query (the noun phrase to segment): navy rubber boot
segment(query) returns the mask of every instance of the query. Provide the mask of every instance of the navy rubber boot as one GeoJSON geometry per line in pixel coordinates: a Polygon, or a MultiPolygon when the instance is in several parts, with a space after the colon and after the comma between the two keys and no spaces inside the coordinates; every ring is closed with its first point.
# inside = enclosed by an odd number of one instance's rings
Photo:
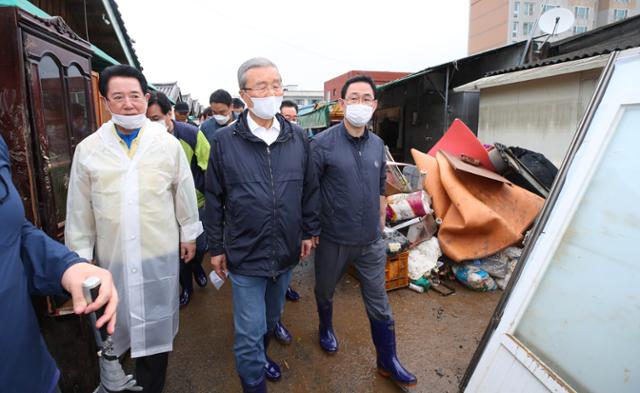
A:
{"type": "Polygon", "coordinates": [[[264,375],[258,380],[258,381],[252,384],[245,383],[241,377],[241,381],[243,392],[244,393],[267,393],[267,389],[266,382],[264,375]]]}
{"type": "Polygon", "coordinates": [[[278,364],[268,357],[267,351],[269,344],[270,338],[270,334],[268,333],[263,336],[264,349],[266,361],[264,368],[266,378],[271,381],[276,381],[280,380],[281,376],[281,370],[278,364]]]}
{"type": "Polygon", "coordinates": [[[282,344],[285,345],[289,345],[292,341],[292,336],[288,330],[282,322],[283,321],[278,321],[275,326],[274,331],[274,335],[277,341],[282,344]]]}
{"type": "Polygon", "coordinates": [[[393,320],[386,321],[370,319],[372,337],[377,353],[377,368],[379,373],[383,376],[391,379],[398,384],[406,386],[414,386],[417,382],[417,378],[402,366],[396,355],[395,324],[393,320]]]}
{"type": "Polygon", "coordinates": [[[202,288],[206,287],[207,283],[208,283],[208,279],[200,263],[192,262],[190,263],[194,263],[194,266],[192,267],[194,279],[195,279],[197,285],[202,288]]]}
{"type": "Polygon", "coordinates": [[[297,291],[295,291],[292,287],[288,287],[285,294],[286,300],[288,300],[292,302],[296,302],[299,301],[300,297],[300,296],[297,291]]]}
{"type": "Polygon", "coordinates": [[[339,345],[332,326],[332,303],[320,304],[318,302],[319,330],[319,342],[322,349],[329,354],[334,354],[338,351],[339,345]]]}
{"type": "Polygon", "coordinates": [[[186,265],[181,259],[179,262],[179,282],[182,288],[179,297],[179,303],[181,308],[187,306],[190,301],[191,296],[193,292],[193,286],[192,279],[191,266],[186,265]]]}
{"type": "Polygon", "coordinates": [[[180,307],[185,307],[189,304],[191,297],[192,293],[186,290],[182,290],[179,297],[179,303],[180,307]]]}

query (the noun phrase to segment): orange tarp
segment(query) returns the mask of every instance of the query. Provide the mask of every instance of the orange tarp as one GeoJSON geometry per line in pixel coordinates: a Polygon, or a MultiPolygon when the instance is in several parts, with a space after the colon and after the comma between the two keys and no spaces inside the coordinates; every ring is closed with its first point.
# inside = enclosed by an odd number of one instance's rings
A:
{"type": "Polygon", "coordinates": [[[413,149],[411,153],[419,169],[427,171],[424,187],[431,196],[433,208],[437,217],[442,219],[438,237],[442,251],[455,262],[486,257],[521,241],[525,230],[531,225],[543,206],[544,199],[518,186],[464,171],[456,170],[442,152],[436,152],[435,157],[413,149]]]}

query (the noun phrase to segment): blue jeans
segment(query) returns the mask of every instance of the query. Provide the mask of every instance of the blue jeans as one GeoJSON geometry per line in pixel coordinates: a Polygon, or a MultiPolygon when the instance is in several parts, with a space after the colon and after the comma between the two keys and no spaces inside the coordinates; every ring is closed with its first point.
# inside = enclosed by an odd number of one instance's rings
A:
{"type": "Polygon", "coordinates": [[[263,336],[268,332],[272,332],[282,313],[285,301],[285,293],[290,280],[292,269],[275,278],[250,276],[230,273],[229,278],[232,284],[234,325],[235,330],[234,343],[234,350],[237,372],[243,381],[250,384],[256,382],[262,377],[266,361],[263,340],[263,336]]]}

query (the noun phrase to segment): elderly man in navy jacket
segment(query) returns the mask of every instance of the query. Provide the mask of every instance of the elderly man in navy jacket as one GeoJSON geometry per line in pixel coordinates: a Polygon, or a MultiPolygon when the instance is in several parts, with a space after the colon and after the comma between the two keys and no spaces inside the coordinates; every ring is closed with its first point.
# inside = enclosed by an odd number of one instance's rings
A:
{"type": "Polygon", "coordinates": [[[30,295],[63,295],[67,291],[72,295],[75,314],[89,313],[107,304],[104,315],[97,321],[98,328],[107,323],[108,333],[113,334],[116,320],[115,312],[118,299],[111,275],[108,271],[90,264],[60,243],[52,239],[25,219],[22,201],[12,182],[8,149],[4,139],[0,138],[0,313],[3,317],[0,339],[0,352],[3,356],[0,372],[0,391],[8,393],[46,393],[59,392],[57,385],[60,374],[50,354],[40,333],[30,295]],[[91,276],[99,277],[102,283],[99,295],[95,302],[87,307],[82,291],[82,281],[91,276]]]}
{"type": "Polygon", "coordinates": [[[350,263],[354,265],[360,277],[362,295],[370,322],[372,337],[376,348],[378,372],[403,385],[415,385],[417,379],[401,365],[396,356],[394,323],[385,287],[386,248],[380,234],[384,227],[386,203],[384,192],[386,178],[385,149],[382,139],[365,129],[378,103],[375,98],[376,86],[370,77],[361,75],[348,80],[342,88],[340,101],[345,113],[345,121],[317,135],[311,144],[313,160],[320,183],[322,212],[321,217],[321,235],[315,258],[315,293],[319,317],[319,340],[321,348],[331,354],[338,352],[338,341],[332,328],[332,301],[336,285],[350,263]]]}
{"type": "Polygon", "coordinates": [[[318,184],[310,157],[309,143],[301,128],[289,122],[278,113],[283,94],[281,78],[277,68],[269,59],[255,58],[244,62],[237,71],[241,96],[249,109],[241,114],[236,122],[215,132],[211,139],[211,155],[206,177],[205,193],[206,201],[205,226],[214,271],[223,279],[228,270],[233,292],[236,367],[245,392],[266,392],[265,378],[277,381],[281,376],[279,366],[266,355],[269,340],[281,315],[292,268],[312,250],[314,236],[319,235],[318,209],[319,205],[318,184]]]}

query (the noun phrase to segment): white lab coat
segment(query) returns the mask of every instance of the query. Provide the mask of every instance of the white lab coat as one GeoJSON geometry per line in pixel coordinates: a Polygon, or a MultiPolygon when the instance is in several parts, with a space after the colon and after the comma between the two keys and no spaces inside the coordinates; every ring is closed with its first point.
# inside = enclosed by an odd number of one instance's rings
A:
{"type": "Polygon", "coordinates": [[[80,143],[75,150],[69,183],[65,237],[65,244],[81,256],[90,260],[95,259],[99,265],[112,273],[120,298],[117,313],[117,326],[113,337],[116,353],[121,356],[129,347],[133,358],[171,351],[174,338],[178,330],[178,296],[179,242],[194,241],[202,231],[202,225],[199,221],[195,188],[189,165],[179,141],[159,125],[146,120],[137,149],[131,158],[125,153],[114,132],[114,124],[110,121],[80,143]]]}

